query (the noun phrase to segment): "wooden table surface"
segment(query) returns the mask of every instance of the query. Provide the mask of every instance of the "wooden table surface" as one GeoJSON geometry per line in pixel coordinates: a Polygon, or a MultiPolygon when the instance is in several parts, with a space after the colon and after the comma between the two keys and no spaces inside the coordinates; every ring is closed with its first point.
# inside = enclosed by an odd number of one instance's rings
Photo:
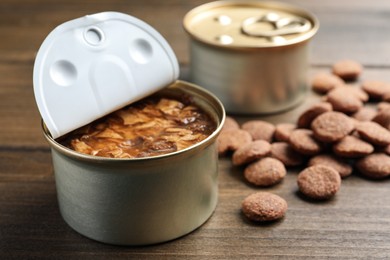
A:
{"type": "MultiPolygon", "coordinates": [[[[262,189],[253,187],[243,181],[242,170],[233,168],[228,158],[220,158],[219,185],[219,203],[213,215],[203,226],[186,236],[167,243],[143,247],[119,247],[95,242],[73,231],[61,218],[56,199],[55,183],[49,147],[42,135],[39,115],[34,98],[32,84],[32,73],[35,54],[47,34],[56,26],[68,20],[97,12],[111,10],[124,12],[140,18],[153,26],[166,38],[176,53],[185,73],[188,61],[188,39],[182,28],[181,22],[185,12],[207,1],[193,0],[147,0],[141,1],[111,0],[101,1],[57,0],[0,0],[0,233],[0,259],[73,259],[77,258],[108,259],[144,258],[179,259],[195,258],[208,259],[247,259],[272,258],[348,258],[353,259],[390,258],[390,190],[389,181],[370,181],[355,175],[343,180],[341,190],[333,200],[317,203],[305,201],[297,194],[296,171],[289,172],[283,183],[271,188],[262,189]],[[258,190],[270,191],[285,198],[289,206],[286,217],[281,221],[266,225],[256,225],[245,220],[240,212],[240,204],[243,198],[258,190]]],[[[287,1],[310,10],[317,15],[321,23],[320,30],[312,42],[309,75],[322,71],[329,71],[331,64],[338,59],[349,58],[360,61],[366,67],[360,80],[371,79],[390,80],[390,1],[382,0],[328,1],[293,0],[287,1]]],[[[294,122],[301,111],[316,99],[312,93],[302,105],[287,113],[261,118],[274,122],[294,122]]],[[[237,117],[241,123],[249,118],[237,117]]]]}

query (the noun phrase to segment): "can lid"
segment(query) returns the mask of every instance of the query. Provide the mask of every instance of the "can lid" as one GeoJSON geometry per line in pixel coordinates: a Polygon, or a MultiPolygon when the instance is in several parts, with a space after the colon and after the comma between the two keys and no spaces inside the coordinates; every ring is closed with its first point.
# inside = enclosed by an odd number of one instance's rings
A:
{"type": "Polygon", "coordinates": [[[119,12],[102,12],[66,22],[54,29],[43,42],[37,54],[34,66],[33,79],[35,98],[41,115],[53,138],[61,136],[77,128],[85,125],[105,115],[155,92],[173,82],[179,77],[179,67],[177,59],[172,49],[163,37],[154,29],[144,22],[134,17],[119,12]]]}
{"type": "Polygon", "coordinates": [[[317,19],[307,11],[295,7],[287,4],[275,2],[251,1],[217,1],[202,5],[191,10],[184,18],[184,28],[194,38],[204,43],[220,47],[233,48],[259,48],[292,45],[304,41],[312,37],[318,29],[319,24],[317,19]]]}

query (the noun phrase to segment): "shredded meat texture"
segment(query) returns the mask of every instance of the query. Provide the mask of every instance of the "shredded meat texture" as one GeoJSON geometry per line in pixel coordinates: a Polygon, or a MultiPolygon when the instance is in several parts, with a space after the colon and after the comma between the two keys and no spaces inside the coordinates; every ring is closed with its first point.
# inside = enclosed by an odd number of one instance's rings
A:
{"type": "Polygon", "coordinates": [[[135,158],[155,156],[170,153],[187,148],[207,138],[216,128],[216,123],[208,114],[198,107],[191,103],[169,98],[150,97],[115,112],[86,126],[72,132],[58,142],[78,152],[96,156],[115,158],[135,158]]]}

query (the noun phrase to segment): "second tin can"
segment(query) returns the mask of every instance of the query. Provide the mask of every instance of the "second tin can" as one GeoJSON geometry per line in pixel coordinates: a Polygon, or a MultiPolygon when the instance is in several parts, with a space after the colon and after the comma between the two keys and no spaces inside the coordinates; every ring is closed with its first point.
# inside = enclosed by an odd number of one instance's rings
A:
{"type": "Polygon", "coordinates": [[[250,1],[218,1],[202,5],[188,12],[184,19],[184,27],[191,38],[190,54],[191,58],[190,78],[192,82],[205,87],[214,93],[220,98],[228,112],[247,114],[264,114],[277,112],[285,110],[299,103],[303,98],[307,89],[307,77],[309,48],[308,43],[318,30],[319,24],[317,19],[309,12],[293,6],[276,2],[250,1]]]}

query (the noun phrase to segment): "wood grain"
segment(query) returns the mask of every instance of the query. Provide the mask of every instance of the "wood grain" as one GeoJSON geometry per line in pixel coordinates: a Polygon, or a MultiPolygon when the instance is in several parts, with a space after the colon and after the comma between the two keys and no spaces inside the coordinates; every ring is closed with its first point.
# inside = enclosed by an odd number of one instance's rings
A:
{"type": "MultiPolygon", "coordinates": [[[[47,34],[56,26],[68,20],[100,11],[113,10],[131,14],[149,23],[162,33],[175,50],[182,67],[182,77],[186,78],[188,70],[188,38],[181,25],[182,18],[191,8],[208,1],[192,0],[174,0],[162,1],[152,0],[138,1],[116,0],[88,1],[10,0],[0,0],[0,107],[0,259],[135,259],[157,258],[162,259],[246,259],[278,258],[293,259],[297,258],[314,259],[340,258],[357,259],[390,258],[390,190],[389,181],[370,181],[355,174],[342,182],[341,190],[332,201],[316,203],[303,199],[297,192],[296,177],[299,169],[290,170],[285,180],[277,186],[261,190],[273,192],[285,198],[289,206],[286,217],[278,222],[265,225],[256,225],[246,220],[240,212],[240,204],[244,197],[259,190],[245,182],[242,175],[243,169],[232,166],[229,158],[221,158],[219,162],[219,203],[213,215],[203,226],[186,236],[170,242],[144,247],[121,247],[97,243],[74,232],[62,219],[57,204],[55,183],[49,147],[41,134],[40,117],[36,107],[32,87],[32,73],[35,54],[47,34]]],[[[290,0],[286,2],[298,5],[310,10],[317,15],[321,23],[321,29],[312,41],[310,77],[320,71],[329,71],[332,63],[340,58],[353,58],[363,63],[365,70],[360,80],[375,79],[390,81],[390,22],[390,2],[385,0],[331,1],[290,0]]],[[[303,104],[285,113],[262,117],[235,117],[241,123],[254,118],[260,118],[274,123],[283,122],[294,122],[303,110],[321,98],[310,92],[303,104]]]]}

